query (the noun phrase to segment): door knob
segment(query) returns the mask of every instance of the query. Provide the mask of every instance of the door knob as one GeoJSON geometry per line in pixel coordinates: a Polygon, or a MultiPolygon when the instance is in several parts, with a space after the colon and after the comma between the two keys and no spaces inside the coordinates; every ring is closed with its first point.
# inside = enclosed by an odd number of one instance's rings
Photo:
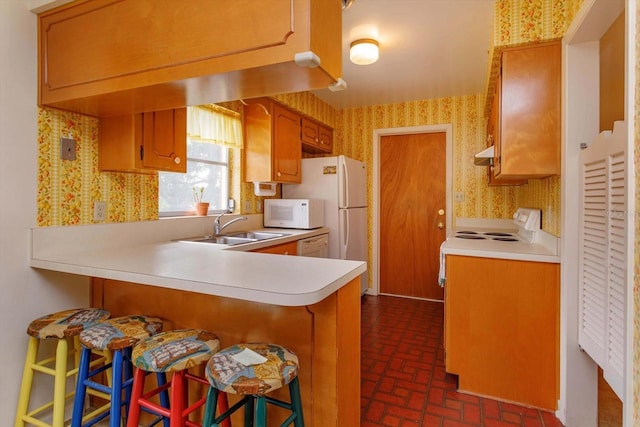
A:
{"type": "Polygon", "coordinates": [[[444,223],[442,222],[438,222],[437,226],[439,229],[443,229],[444,227],[444,223]]]}

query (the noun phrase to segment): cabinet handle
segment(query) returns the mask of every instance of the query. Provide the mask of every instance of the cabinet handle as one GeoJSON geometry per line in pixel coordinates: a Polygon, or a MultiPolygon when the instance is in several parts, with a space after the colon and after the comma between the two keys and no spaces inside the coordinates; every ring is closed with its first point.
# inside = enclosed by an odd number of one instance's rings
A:
{"type": "Polygon", "coordinates": [[[174,163],[176,164],[180,164],[181,162],[181,158],[179,157],[175,157],[174,159],[174,163]]]}

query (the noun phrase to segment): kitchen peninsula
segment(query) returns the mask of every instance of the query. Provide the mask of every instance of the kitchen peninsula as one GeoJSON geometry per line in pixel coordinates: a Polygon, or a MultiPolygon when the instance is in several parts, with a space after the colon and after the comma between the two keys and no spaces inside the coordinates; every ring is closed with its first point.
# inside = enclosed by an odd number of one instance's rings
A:
{"type": "MultiPolygon", "coordinates": [[[[82,275],[91,278],[91,304],[109,309],[114,316],[139,312],[167,319],[167,328],[200,327],[217,332],[224,347],[239,342],[263,341],[274,342],[291,348],[299,355],[301,389],[307,426],[358,425],[360,416],[360,276],[366,269],[366,264],[362,262],[244,252],[268,244],[277,244],[323,233],[327,229],[305,230],[286,230],[287,236],[253,244],[234,246],[173,241],[178,238],[207,234],[211,229],[213,217],[175,219],[134,223],[42,228],[32,229],[31,267],[82,275]]],[[[277,419],[279,410],[274,408],[270,415],[277,419]]],[[[242,224],[244,230],[252,225],[242,224]]],[[[286,392],[280,398],[288,399],[286,392]]]]}

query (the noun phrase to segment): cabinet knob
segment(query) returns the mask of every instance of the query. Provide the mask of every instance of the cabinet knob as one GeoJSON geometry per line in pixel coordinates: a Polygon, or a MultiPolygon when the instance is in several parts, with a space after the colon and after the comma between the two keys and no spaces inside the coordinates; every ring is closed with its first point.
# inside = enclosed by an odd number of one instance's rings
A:
{"type": "Polygon", "coordinates": [[[278,178],[279,177],[283,174],[279,171],[277,173],[278,178]]]}
{"type": "Polygon", "coordinates": [[[289,253],[290,252],[286,251],[285,250],[284,255],[289,255],[289,253]]]}
{"type": "Polygon", "coordinates": [[[439,209],[438,211],[438,215],[442,216],[442,215],[446,214],[445,213],[444,209],[439,209]]]}
{"type": "Polygon", "coordinates": [[[180,164],[181,162],[181,158],[179,157],[175,157],[174,159],[174,163],[176,164],[180,164]]]}

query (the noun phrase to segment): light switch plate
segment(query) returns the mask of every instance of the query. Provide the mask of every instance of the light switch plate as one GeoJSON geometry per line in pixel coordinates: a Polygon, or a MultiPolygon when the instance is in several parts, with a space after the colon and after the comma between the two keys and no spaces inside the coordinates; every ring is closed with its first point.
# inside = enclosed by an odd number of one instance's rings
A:
{"type": "Polygon", "coordinates": [[[76,140],[69,138],[61,138],[60,146],[61,152],[61,160],[76,160],[76,140]]]}

